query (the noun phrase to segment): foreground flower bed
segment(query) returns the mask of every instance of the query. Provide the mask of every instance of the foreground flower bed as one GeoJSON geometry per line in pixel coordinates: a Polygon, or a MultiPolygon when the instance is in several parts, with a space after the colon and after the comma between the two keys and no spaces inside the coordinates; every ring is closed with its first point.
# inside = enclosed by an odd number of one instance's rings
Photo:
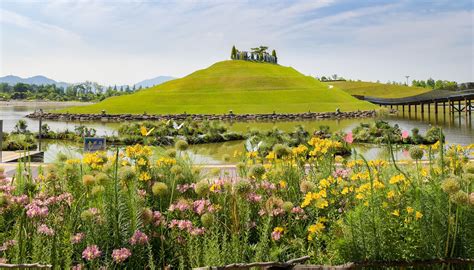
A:
{"type": "MultiPolygon", "coordinates": [[[[473,147],[452,146],[448,148],[441,143],[433,147],[411,148],[410,153],[414,160],[405,165],[397,165],[388,160],[365,161],[362,157],[348,161],[334,155],[342,143],[320,138],[312,138],[307,144],[283,150],[277,149],[263,158],[255,152],[235,153],[243,160],[237,166],[237,176],[228,176],[217,171],[200,171],[179,151],[168,151],[161,157],[153,157],[150,147],[139,145],[127,147],[126,151],[108,157],[103,153],[86,154],[82,160],[64,160],[40,170],[40,175],[35,180],[22,175],[12,180],[1,176],[0,258],[3,262],[14,263],[38,262],[51,264],[60,269],[105,268],[150,269],[168,267],[180,269],[209,265],[223,265],[235,262],[282,261],[309,255],[311,264],[339,264],[351,261],[407,261],[440,258],[474,258],[474,166],[467,161],[473,147]],[[428,164],[419,162],[423,155],[428,155],[428,164]]],[[[177,145],[178,149],[184,150],[185,145],[177,145]]]]}

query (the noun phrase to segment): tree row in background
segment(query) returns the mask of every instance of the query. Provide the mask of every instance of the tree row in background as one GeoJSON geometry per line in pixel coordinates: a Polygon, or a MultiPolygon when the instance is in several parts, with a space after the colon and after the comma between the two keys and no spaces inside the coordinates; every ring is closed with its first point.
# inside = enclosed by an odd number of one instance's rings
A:
{"type": "Polygon", "coordinates": [[[9,100],[9,99],[20,100],[28,99],[35,100],[73,101],[99,101],[112,96],[117,96],[132,93],[143,88],[140,86],[139,88],[127,86],[119,86],[121,87],[113,86],[105,87],[93,82],[79,83],[81,84],[70,85],[66,88],[57,86],[53,84],[41,85],[18,83],[12,86],[6,83],[0,83],[0,99],[9,100]]]}

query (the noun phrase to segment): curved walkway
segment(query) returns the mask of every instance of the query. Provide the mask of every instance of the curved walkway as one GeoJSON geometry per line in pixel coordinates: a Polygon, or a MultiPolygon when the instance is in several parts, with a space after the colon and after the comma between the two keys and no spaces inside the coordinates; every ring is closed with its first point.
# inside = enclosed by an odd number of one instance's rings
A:
{"type": "Polygon", "coordinates": [[[424,104],[449,102],[460,101],[474,100],[474,89],[470,89],[466,90],[460,91],[438,90],[435,90],[425,93],[413,96],[401,98],[381,98],[366,96],[356,96],[359,98],[370,102],[376,104],[384,106],[389,105],[418,105],[422,103],[424,104]]]}

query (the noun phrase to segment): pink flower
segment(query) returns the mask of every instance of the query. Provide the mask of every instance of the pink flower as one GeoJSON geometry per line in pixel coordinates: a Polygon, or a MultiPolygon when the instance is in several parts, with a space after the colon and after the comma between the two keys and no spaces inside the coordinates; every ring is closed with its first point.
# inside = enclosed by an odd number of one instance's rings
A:
{"type": "Polygon", "coordinates": [[[214,211],[214,207],[212,207],[211,202],[208,200],[201,199],[193,202],[193,211],[200,215],[204,214],[207,210],[207,212],[212,212],[214,211]]]}
{"type": "Polygon", "coordinates": [[[73,237],[72,235],[71,242],[72,244],[76,244],[81,242],[85,236],[85,234],[83,233],[79,233],[75,234],[73,237]]]}
{"type": "Polygon", "coordinates": [[[127,258],[131,256],[131,253],[129,249],[125,248],[120,248],[122,249],[114,249],[112,253],[112,257],[115,262],[118,263],[124,262],[127,258]]]}
{"type": "Polygon", "coordinates": [[[265,182],[264,180],[261,184],[261,187],[265,190],[275,190],[276,188],[275,184],[269,182],[265,180],[265,182]]]}
{"type": "Polygon", "coordinates": [[[350,133],[347,133],[344,139],[345,141],[346,142],[350,144],[353,142],[353,136],[352,132],[348,132],[350,133]]]}
{"type": "Polygon", "coordinates": [[[72,269],[73,270],[82,270],[83,269],[83,265],[81,264],[77,264],[73,266],[72,269]]]}
{"type": "Polygon", "coordinates": [[[176,210],[183,212],[190,209],[190,207],[189,203],[185,200],[180,200],[175,204],[171,204],[169,207],[169,211],[172,212],[176,210]]]}
{"type": "Polygon", "coordinates": [[[178,183],[177,188],[177,189],[180,193],[184,193],[189,190],[195,188],[195,184],[193,183],[191,184],[187,184],[179,185],[178,183]]]}
{"type": "Polygon", "coordinates": [[[155,226],[159,226],[166,223],[165,220],[165,219],[161,212],[158,211],[154,211],[153,214],[153,225],[155,226]]]}
{"type": "Polygon", "coordinates": [[[276,241],[280,240],[282,233],[283,232],[277,231],[273,231],[271,235],[272,239],[275,241],[276,241]]]}
{"type": "Polygon", "coordinates": [[[409,137],[409,132],[405,130],[403,131],[402,132],[402,138],[405,139],[409,137]]]}
{"type": "Polygon", "coordinates": [[[247,200],[250,202],[255,202],[253,203],[260,202],[262,198],[262,196],[257,194],[253,192],[252,192],[247,195],[247,200]]]}
{"type": "Polygon", "coordinates": [[[29,204],[25,206],[25,207],[27,211],[26,213],[29,218],[41,217],[45,217],[48,215],[49,211],[47,207],[42,207],[37,204],[37,202],[33,202],[29,204]]]}
{"type": "Polygon", "coordinates": [[[291,213],[298,214],[304,214],[305,211],[300,207],[298,206],[296,207],[294,207],[291,211],[291,213]]]}
{"type": "Polygon", "coordinates": [[[82,253],[82,258],[87,259],[85,260],[89,261],[93,260],[101,256],[101,252],[97,246],[98,245],[94,245],[90,246],[87,246],[82,253]]]}
{"type": "Polygon", "coordinates": [[[190,230],[190,234],[194,236],[196,236],[203,235],[205,232],[205,228],[193,228],[190,230]]]}
{"type": "Polygon", "coordinates": [[[37,230],[39,234],[42,234],[48,236],[53,236],[54,234],[54,230],[50,228],[46,225],[45,224],[41,224],[38,228],[37,230]]]}
{"type": "Polygon", "coordinates": [[[174,228],[176,227],[181,230],[185,230],[189,232],[190,231],[193,229],[193,225],[191,221],[189,220],[179,220],[173,219],[168,226],[170,228],[174,228]]]}
{"type": "Polygon", "coordinates": [[[8,249],[16,244],[16,240],[8,240],[1,245],[3,246],[0,246],[0,251],[4,251],[8,250],[8,249]]]}
{"type": "Polygon", "coordinates": [[[131,245],[135,245],[137,244],[144,245],[148,243],[148,236],[144,233],[138,230],[132,235],[132,236],[130,240],[129,241],[131,245]]]}
{"type": "Polygon", "coordinates": [[[11,197],[11,201],[12,203],[22,205],[26,205],[28,202],[28,196],[26,195],[22,195],[18,196],[13,196],[11,197]]]}
{"type": "Polygon", "coordinates": [[[339,177],[344,178],[344,179],[348,177],[349,173],[349,170],[340,168],[337,168],[333,173],[333,177],[337,178],[339,177]]]}

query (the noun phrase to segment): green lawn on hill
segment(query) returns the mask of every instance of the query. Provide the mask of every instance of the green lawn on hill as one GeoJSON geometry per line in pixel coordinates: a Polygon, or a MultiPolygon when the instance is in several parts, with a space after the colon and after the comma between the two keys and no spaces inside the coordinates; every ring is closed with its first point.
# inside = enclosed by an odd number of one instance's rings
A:
{"type": "Polygon", "coordinates": [[[368,82],[354,81],[338,81],[336,82],[326,82],[327,85],[332,85],[337,88],[341,89],[352,95],[358,95],[374,97],[387,98],[399,98],[417,95],[431,91],[431,89],[416,87],[412,87],[401,85],[395,85],[379,83],[368,82]]]}
{"type": "Polygon", "coordinates": [[[235,114],[254,113],[267,113],[312,112],[335,111],[337,107],[344,111],[349,111],[373,109],[377,107],[367,102],[358,100],[339,89],[331,89],[326,85],[313,78],[302,74],[290,67],[285,67],[273,64],[234,60],[219,62],[205,69],[197,71],[183,78],[170,81],[151,88],[146,89],[130,95],[109,98],[99,103],[88,106],[75,107],[62,110],[72,113],[98,113],[102,110],[113,114],[124,113],[141,114],[145,112],[151,114],[205,113],[213,114],[221,114],[228,113],[231,109],[235,114]]]}

